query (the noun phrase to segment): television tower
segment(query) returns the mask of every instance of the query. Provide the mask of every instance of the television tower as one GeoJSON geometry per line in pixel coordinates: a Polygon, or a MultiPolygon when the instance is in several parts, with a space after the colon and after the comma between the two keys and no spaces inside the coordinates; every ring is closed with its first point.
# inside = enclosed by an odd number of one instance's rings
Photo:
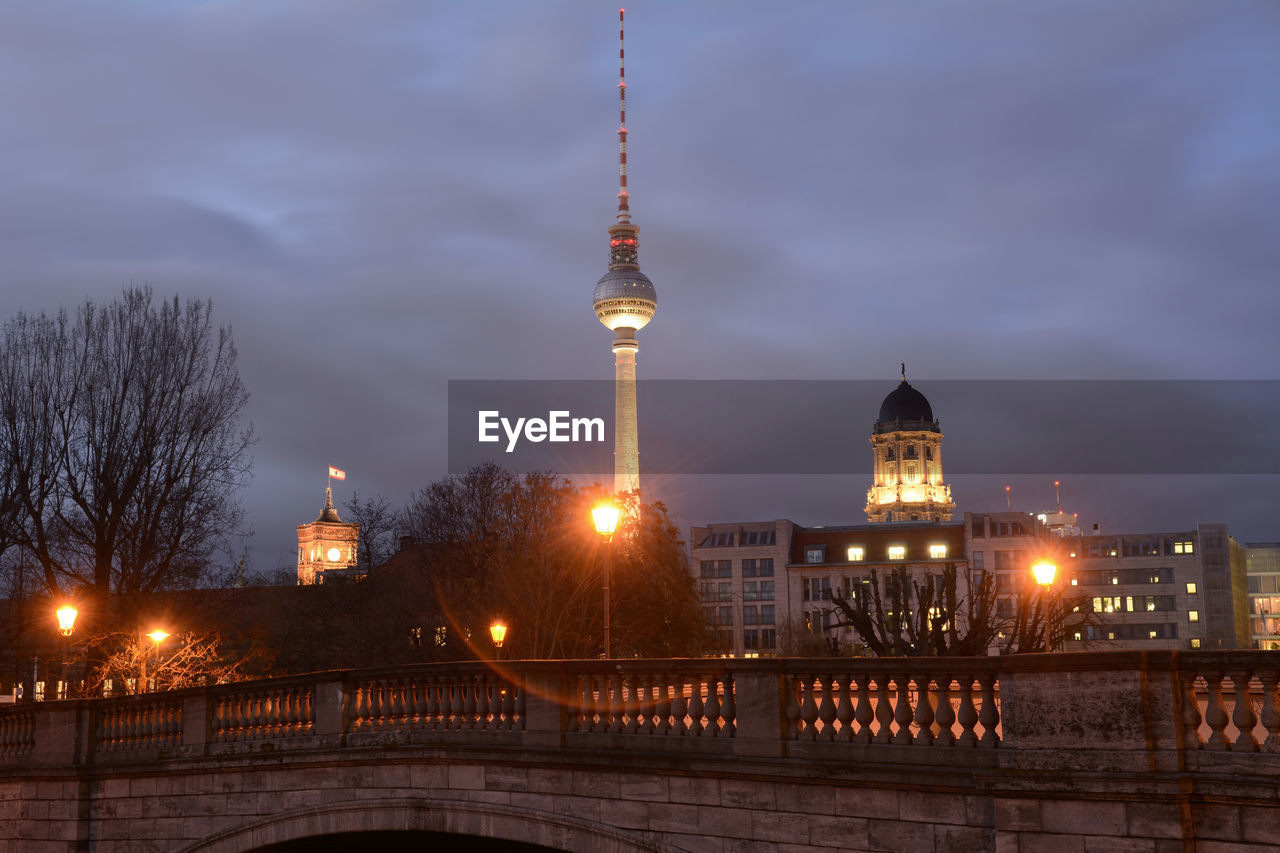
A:
{"type": "Polygon", "coordinates": [[[625,61],[623,20],[624,10],[620,8],[620,64],[618,88],[620,97],[619,154],[619,182],[617,222],[608,229],[610,237],[609,268],[595,288],[593,302],[597,319],[617,335],[612,347],[615,358],[615,493],[622,493],[639,489],[638,435],[635,357],[639,347],[634,334],[652,319],[656,311],[656,292],[650,280],[640,271],[637,256],[638,227],[631,223],[627,182],[627,143],[625,61]]]}

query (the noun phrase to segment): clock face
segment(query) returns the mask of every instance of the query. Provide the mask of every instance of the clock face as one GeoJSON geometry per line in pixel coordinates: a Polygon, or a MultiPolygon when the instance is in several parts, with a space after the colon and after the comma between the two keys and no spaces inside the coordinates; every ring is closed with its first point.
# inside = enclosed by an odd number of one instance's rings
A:
{"type": "Polygon", "coordinates": [[[330,562],[338,562],[341,557],[341,551],[336,547],[331,547],[327,553],[327,557],[330,562]]]}

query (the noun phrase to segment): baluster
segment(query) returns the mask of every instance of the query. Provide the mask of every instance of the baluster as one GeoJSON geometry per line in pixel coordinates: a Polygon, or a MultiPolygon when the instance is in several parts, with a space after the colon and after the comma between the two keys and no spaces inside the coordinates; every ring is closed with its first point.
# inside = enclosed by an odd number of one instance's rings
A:
{"type": "Polygon", "coordinates": [[[836,720],[840,726],[836,738],[842,742],[850,742],[852,738],[852,722],[854,718],[854,710],[849,688],[852,676],[848,674],[837,676],[838,692],[837,697],[836,720]]]}
{"type": "Polygon", "coordinates": [[[1272,670],[1259,672],[1263,693],[1261,721],[1268,733],[1262,745],[1262,750],[1270,752],[1280,751],[1280,687],[1280,671],[1272,670]]]}
{"type": "Polygon", "coordinates": [[[792,676],[787,679],[786,704],[785,712],[788,721],[787,730],[788,739],[797,740],[801,737],[801,706],[802,684],[800,676],[792,676]]]}
{"type": "Polygon", "coordinates": [[[936,677],[937,693],[936,709],[934,713],[934,718],[936,726],[936,742],[943,746],[952,746],[956,741],[953,728],[955,720],[955,714],[951,704],[950,686],[952,678],[949,674],[936,677]]]}
{"type": "Polygon", "coordinates": [[[466,705],[466,679],[456,676],[449,679],[451,700],[450,711],[450,730],[455,731],[462,730],[465,724],[464,717],[466,705]]]}
{"type": "Polygon", "coordinates": [[[1224,750],[1228,748],[1228,742],[1225,731],[1229,719],[1225,707],[1221,691],[1221,685],[1224,675],[1223,671],[1213,671],[1205,676],[1209,691],[1209,697],[1205,715],[1205,720],[1213,731],[1206,745],[1208,749],[1224,750]]]}
{"type": "Polygon", "coordinates": [[[466,676],[463,678],[464,692],[463,723],[466,730],[474,730],[477,726],[477,704],[479,684],[477,676],[466,676]]]}
{"type": "Polygon", "coordinates": [[[1238,751],[1252,752],[1258,750],[1258,742],[1254,734],[1254,729],[1258,722],[1258,718],[1253,708],[1249,688],[1252,672],[1246,668],[1231,673],[1234,689],[1234,707],[1232,717],[1239,733],[1231,749],[1238,751]]]}
{"type": "Polygon", "coordinates": [[[655,732],[655,726],[654,717],[656,704],[653,693],[657,677],[650,674],[637,677],[639,687],[638,708],[637,712],[640,718],[640,733],[650,735],[655,732]]]}
{"type": "Polygon", "coordinates": [[[493,685],[491,676],[485,674],[477,677],[476,684],[477,689],[476,728],[482,730],[488,730],[493,727],[490,717],[494,707],[492,692],[493,685]]]}
{"type": "Polygon", "coordinates": [[[928,746],[934,742],[933,727],[935,715],[931,702],[930,687],[931,678],[927,675],[923,676],[918,675],[914,677],[916,697],[914,720],[917,730],[912,740],[912,744],[928,746]]]}
{"type": "Polygon", "coordinates": [[[684,696],[685,678],[682,674],[675,674],[673,684],[673,693],[671,703],[672,728],[678,736],[683,736],[687,734],[688,728],[686,720],[687,714],[687,704],[684,696]]]}
{"type": "Polygon", "coordinates": [[[736,701],[735,697],[736,691],[735,682],[731,674],[727,674],[722,680],[724,691],[724,698],[721,704],[720,715],[723,720],[721,730],[732,736],[736,734],[736,701]]]}
{"type": "Polygon", "coordinates": [[[502,703],[501,708],[505,730],[513,730],[517,728],[516,713],[516,701],[517,685],[514,681],[506,682],[502,695],[502,703]]]}
{"type": "Polygon", "coordinates": [[[707,699],[704,706],[704,714],[708,720],[704,730],[712,737],[720,736],[721,729],[721,719],[720,680],[718,676],[713,674],[707,677],[707,699]]]}
{"type": "Polygon", "coordinates": [[[513,683],[513,689],[515,692],[514,714],[516,715],[515,728],[519,730],[525,730],[526,696],[526,688],[524,684],[520,683],[513,683]]]}
{"type": "Polygon", "coordinates": [[[441,707],[440,698],[440,678],[429,676],[425,682],[426,716],[425,723],[430,730],[438,730],[440,726],[441,707]]]}
{"type": "Polygon", "coordinates": [[[892,739],[893,708],[890,703],[889,694],[889,675],[877,674],[876,679],[875,717],[877,724],[877,730],[872,740],[876,743],[890,743],[892,739]]]}
{"type": "Polygon", "coordinates": [[[583,673],[580,677],[581,691],[581,720],[579,724],[579,731],[586,732],[594,731],[597,724],[595,708],[597,704],[594,675],[583,673]]]}
{"type": "Polygon", "coordinates": [[[980,711],[979,720],[985,729],[981,739],[981,744],[990,747],[994,747],[998,745],[1000,739],[996,731],[1000,716],[996,702],[994,688],[997,677],[993,672],[979,677],[982,694],[982,707],[980,711]]]}
{"type": "Polygon", "coordinates": [[[702,721],[704,710],[704,705],[702,696],[704,675],[694,674],[691,678],[691,694],[688,704],[688,715],[690,719],[689,732],[692,736],[701,736],[704,727],[702,721]]]}
{"type": "Polygon", "coordinates": [[[671,687],[671,680],[661,676],[657,676],[655,685],[656,695],[654,704],[655,728],[657,734],[667,736],[673,729],[672,715],[673,713],[671,687]]]}
{"type": "Polygon", "coordinates": [[[638,692],[638,686],[642,676],[633,675],[629,678],[625,679],[627,692],[623,708],[623,712],[626,717],[625,732],[632,734],[637,733],[640,729],[639,711],[640,703],[638,692]]]}
{"type": "Polygon", "coordinates": [[[419,678],[413,681],[413,728],[422,728],[426,722],[428,713],[428,703],[429,679],[419,678]]]}
{"type": "Polygon", "coordinates": [[[303,729],[307,731],[312,731],[314,727],[314,695],[312,686],[309,686],[302,689],[300,697],[299,708],[303,729]]]}
{"type": "Polygon", "coordinates": [[[800,720],[802,727],[800,735],[801,739],[812,741],[817,737],[816,722],[819,713],[815,695],[817,688],[817,678],[806,674],[801,681],[801,686],[804,698],[800,705],[800,720]]]}
{"type": "Polygon", "coordinates": [[[973,698],[973,683],[974,677],[971,673],[959,677],[960,697],[960,704],[958,718],[962,731],[958,741],[959,745],[963,747],[972,747],[977,745],[978,741],[975,728],[979,718],[973,698]]]}
{"type": "Polygon", "coordinates": [[[896,691],[894,711],[894,718],[896,730],[892,742],[896,744],[908,744],[912,743],[911,723],[913,719],[913,712],[910,699],[911,691],[910,679],[905,676],[899,675],[894,677],[896,691]]]}
{"type": "Polygon", "coordinates": [[[833,724],[836,718],[836,707],[832,689],[833,685],[833,675],[825,675],[818,678],[822,691],[822,698],[817,710],[817,717],[822,723],[822,731],[817,736],[824,741],[832,741],[835,735],[833,724]]]}
{"type": "Polygon", "coordinates": [[[871,726],[874,719],[873,703],[870,696],[869,687],[870,677],[868,673],[858,673],[857,678],[856,703],[854,711],[854,719],[858,724],[858,730],[852,737],[853,741],[859,743],[870,743],[872,735],[871,726]]]}
{"type": "Polygon", "coordinates": [[[624,716],[625,701],[623,689],[624,678],[618,671],[609,675],[608,681],[610,698],[609,703],[609,725],[608,732],[613,733],[620,733],[624,731],[624,716]]]}

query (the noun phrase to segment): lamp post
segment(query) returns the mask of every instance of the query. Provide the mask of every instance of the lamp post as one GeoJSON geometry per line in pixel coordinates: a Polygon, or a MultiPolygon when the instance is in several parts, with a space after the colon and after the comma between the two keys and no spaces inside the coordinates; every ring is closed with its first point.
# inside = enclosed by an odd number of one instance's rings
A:
{"type": "MultiPolygon", "coordinates": [[[[147,684],[146,665],[146,661],[150,650],[145,650],[141,652],[140,675],[138,693],[147,692],[146,688],[147,684]]],[[[159,649],[161,642],[169,636],[169,633],[160,629],[156,629],[146,635],[152,640],[157,651],[157,659],[159,663],[159,649]]]]}
{"type": "Polygon", "coordinates": [[[610,600],[610,578],[612,539],[617,527],[620,511],[616,504],[610,501],[599,504],[591,511],[596,532],[604,537],[606,544],[604,560],[603,597],[604,611],[603,640],[604,658],[609,659],[611,655],[610,600]]]}
{"type": "Polygon", "coordinates": [[[1032,565],[1032,572],[1035,579],[1040,588],[1045,624],[1045,643],[1047,652],[1053,652],[1053,629],[1052,606],[1053,602],[1050,596],[1050,590],[1056,578],[1057,566],[1052,561],[1042,560],[1032,565]]]}
{"type": "Polygon", "coordinates": [[[501,655],[501,651],[507,630],[507,627],[502,620],[497,620],[489,627],[492,641],[496,651],[496,656],[500,661],[501,655]]]}
{"type": "Polygon", "coordinates": [[[68,603],[57,609],[56,616],[60,635],[65,638],[62,651],[61,681],[65,684],[61,698],[68,698],[70,682],[67,672],[68,649],[78,611],[72,604],[68,603]]]}

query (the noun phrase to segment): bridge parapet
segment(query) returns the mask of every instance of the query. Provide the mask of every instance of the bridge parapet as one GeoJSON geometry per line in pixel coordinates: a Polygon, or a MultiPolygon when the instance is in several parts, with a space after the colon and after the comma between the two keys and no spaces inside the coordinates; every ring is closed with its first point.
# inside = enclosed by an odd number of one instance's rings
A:
{"type": "Polygon", "coordinates": [[[960,658],[478,662],[325,673],[118,698],[52,702],[0,709],[0,768],[182,758],[274,750],[356,747],[376,743],[468,742],[544,748],[648,750],[784,758],[855,757],[905,763],[951,763],[946,754],[963,754],[963,765],[1105,770],[1133,768],[1135,759],[1154,772],[1232,764],[1214,756],[1280,755],[1280,657],[1267,652],[1105,652],[989,658],[960,658]]]}

